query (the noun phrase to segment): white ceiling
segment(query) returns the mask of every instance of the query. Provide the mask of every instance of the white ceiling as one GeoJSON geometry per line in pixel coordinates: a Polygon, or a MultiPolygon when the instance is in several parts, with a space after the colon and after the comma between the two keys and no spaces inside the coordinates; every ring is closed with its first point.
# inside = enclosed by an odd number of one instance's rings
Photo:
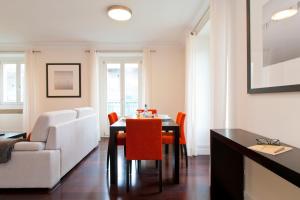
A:
{"type": "Polygon", "coordinates": [[[100,43],[140,43],[159,44],[178,43],[182,41],[186,28],[194,19],[203,5],[207,0],[107,0],[0,0],[1,9],[0,16],[0,43],[42,43],[61,42],[68,43],[77,42],[100,43]],[[106,11],[107,7],[114,4],[118,4],[125,5],[131,8],[133,13],[133,18],[127,22],[116,22],[107,17],[106,11]]]}

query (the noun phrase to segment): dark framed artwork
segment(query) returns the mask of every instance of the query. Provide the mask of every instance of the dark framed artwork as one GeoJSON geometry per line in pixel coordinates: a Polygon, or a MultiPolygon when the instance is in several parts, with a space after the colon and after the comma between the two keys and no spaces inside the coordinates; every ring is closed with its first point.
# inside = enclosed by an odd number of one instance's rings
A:
{"type": "Polygon", "coordinates": [[[81,97],[81,64],[79,63],[47,63],[46,66],[46,89],[47,97],[50,98],[77,98],[81,97]]]}
{"type": "Polygon", "coordinates": [[[289,92],[300,91],[300,15],[299,11],[300,5],[299,0],[247,0],[247,83],[247,90],[249,94],[258,93],[289,92]]]}

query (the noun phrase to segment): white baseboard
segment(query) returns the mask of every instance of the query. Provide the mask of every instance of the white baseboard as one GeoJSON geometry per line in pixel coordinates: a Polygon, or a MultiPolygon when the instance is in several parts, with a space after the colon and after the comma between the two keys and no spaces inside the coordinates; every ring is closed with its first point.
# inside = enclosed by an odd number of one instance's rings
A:
{"type": "MultiPolygon", "coordinates": [[[[208,145],[198,145],[196,148],[196,150],[192,152],[197,152],[197,155],[210,155],[210,146],[208,145]]],[[[189,149],[188,152],[190,152],[193,150],[189,149]]],[[[187,148],[189,148],[188,146],[187,148]]]]}

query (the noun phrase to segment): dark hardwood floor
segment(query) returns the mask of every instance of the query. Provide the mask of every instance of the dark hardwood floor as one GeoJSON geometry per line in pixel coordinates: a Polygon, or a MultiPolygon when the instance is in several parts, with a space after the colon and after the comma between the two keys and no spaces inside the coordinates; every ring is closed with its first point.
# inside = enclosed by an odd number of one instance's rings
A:
{"type": "Polygon", "coordinates": [[[114,186],[110,186],[106,168],[107,139],[102,139],[98,148],[92,152],[70,172],[63,178],[56,188],[50,191],[34,189],[35,190],[0,190],[0,200],[68,200],[121,199],[149,199],[153,200],[160,199],[168,200],[171,199],[190,199],[209,200],[209,157],[205,156],[189,157],[189,166],[186,170],[184,159],[181,159],[180,170],[180,185],[175,185],[172,181],[172,158],[171,160],[172,152],[164,156],[163,163],[163,193],[158,193],[158,172],[155,167],[155,161],[142,161],[142,169],[140,174],[137,174],[136,165],[133,165],[132,182],[129,194],[126,191],[125,169],[126,170],[122,146],[118,150],[118,161],[120,165],[118,185],[114,186]]]}

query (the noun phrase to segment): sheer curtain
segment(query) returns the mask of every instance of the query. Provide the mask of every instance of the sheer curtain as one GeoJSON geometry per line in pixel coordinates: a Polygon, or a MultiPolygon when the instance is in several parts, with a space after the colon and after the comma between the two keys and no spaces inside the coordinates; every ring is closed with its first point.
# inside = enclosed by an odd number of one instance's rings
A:
{"type": "Polygon", "coordinates": [[[105,61],[105,55],[101,55],[100,53],[98,62],[99,66],[99,106],[100,126],[100,135],[103,136],[109,136],[109,124],[107,114],[107,71],[105,61]]]}
{"type": "Polygon", "coordinates": [[[234,33],[233,26],[235,18],[234,13],[234,0],[225,0],[221,1],[217,0],[211,0],[210,3],[211,34],[211,61],[213,86],[213,121],[212,128],[226,128],[231,127],[234,123],[233,108],[232,104],[234,104],[231,97],[234,95],[233,91],[234,84],[230,81],[233,79],[229,76],[233,73],[234,59],[233,57],[235,48],[234,43],[234,33]]]}
{"type": "Polygon", "coordinates": [[[100,133],[100,129],[99,127],[101,126],[100,121],[100,103],[99,94],[100,90],[99,87],[99,67],[98,58],[96,50],[92,49],[89,53],[89,57],[90,73],[90,97],[91,107],[93,107],[98,117],[97,119],[98,129],[99,129],[98,134],[98,138],[100,142],[101,137],[100,133]]]}
{"type": "Polygon", "coordinates": [[[152,72],[151,67],[151,51],[149,48],[145,48],[144,50],[143,48],[143,55],[142,74],[142,105],[139,105],[143,107],[146,103],[147,104],[149,109],[151,106],[151,76],[152,72]]]}
{"type": "Polygon", "coordinates": [[[211,126],[211,77],[211,69],[209,65],[209,37],[198,34],[199,35],[188,35],[186,42],[186,111],[187,115],[186,122],[186,134],[188,151],[188,155],[193,156],[204,154],[208,154],[209,136],[209,130],[211,126]]]}
{"type": "Polygon", "coordinates": [[[25,58],[26,62],[25,71],[25,86],[23,108],[23,129],[28,133],[30,133],[34,125],[36,119],[38,115],[39,102],[38,99],[39,94],[38,93],[38,85],[39,87],[38,80],[38,71],[36,68],[36,54],[31,50],[27,50],[25,58]]]}
{"type": "Polygon", "coordinates": [[[186,133],[188,150],[189,155],[209,154],[209,130],[213,128],[230,128],[234,123],[234,104],[232,96],[234,96],[234,84],[230,75],[234,74],[233,71],[234,61],[233,56],[235,51],[233,26],[234,20],[234,13],[233,0],[226,0],[222,1],[216,0],[211,0],[209,9],[210,15],[209,47],[208,49],[209,55],[205,55],[203,51],[203,42],[201,32],[197,35],[189,35],[186,42],[186,93],[187,129],[186,133]],[[209,64],[206,63],[209,58],[209,64]]]}

